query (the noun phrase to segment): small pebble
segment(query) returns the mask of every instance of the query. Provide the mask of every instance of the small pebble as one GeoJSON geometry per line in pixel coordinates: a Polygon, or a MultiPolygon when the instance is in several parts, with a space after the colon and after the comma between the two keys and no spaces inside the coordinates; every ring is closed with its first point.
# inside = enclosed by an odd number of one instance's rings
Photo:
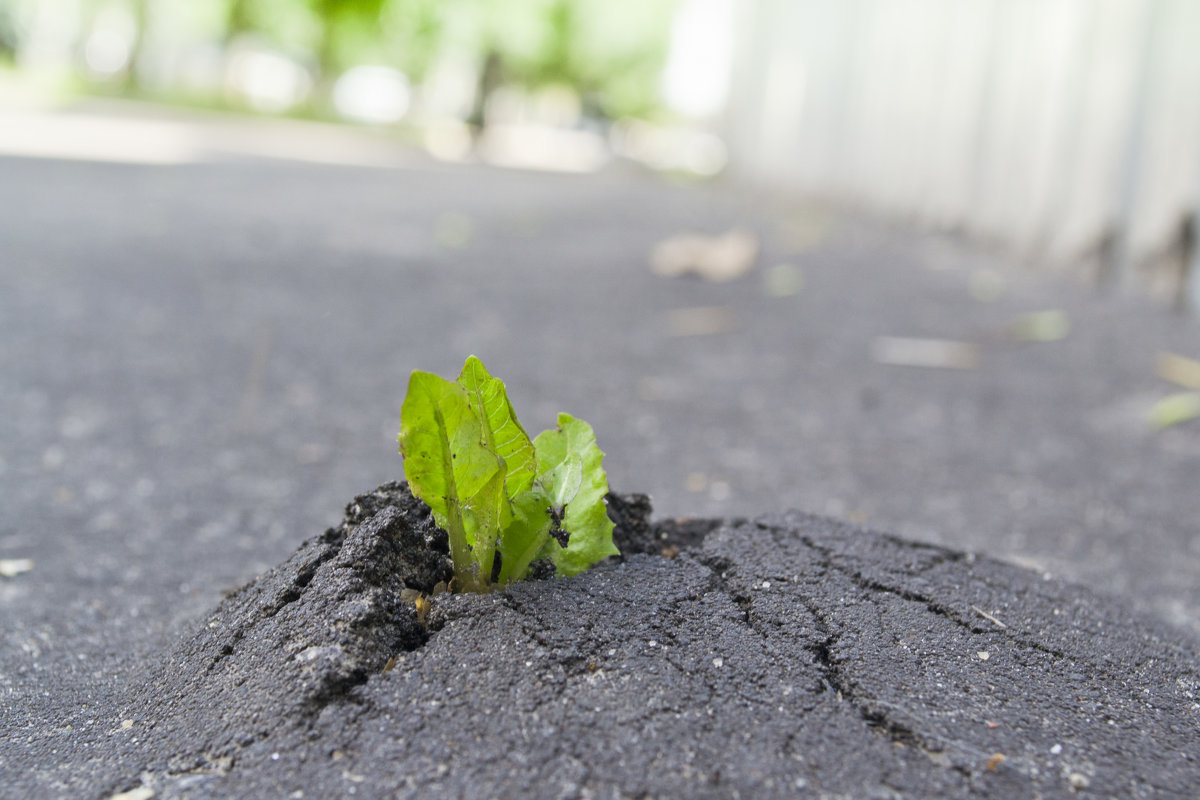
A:
{"type": "Polygon", "coordinates": [[[115,794],[110,797],[110,800],[149,800],[155,796],[155,792],[152,788],[144,786],[139,786],[133,789],[115,794]]]}
{"type": "Polygon", "coordinates": [[[20,558],[16,559],[0,559],[0,577],[11,578],[22,573],[27,572],[32,570],[34,566],[33,560],[25,558],[20,558]]]}

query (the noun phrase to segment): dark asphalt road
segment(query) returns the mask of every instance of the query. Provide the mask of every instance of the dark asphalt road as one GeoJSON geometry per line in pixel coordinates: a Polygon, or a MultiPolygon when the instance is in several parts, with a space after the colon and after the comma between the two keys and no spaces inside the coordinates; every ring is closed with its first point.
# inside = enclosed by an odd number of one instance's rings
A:
{"type": "Polygon", "coordinates": [[[427,164],[382,171],[246,159],[180,166],[139,166],[0,158],[0,529],[0,559],[33,559],[33,570],[0,581],[0,699],[6,719],[22,708],[33,728],[50,725],[54,708],[103,703],[129,673],[217,603],[221,592],[284,560],[300,540],[336,521],[348,497],[402,473],[394,439],[407,375],[415,367],[452,375],[471,351],[506,381],[525,426],[539,429],[565,409],[594,424],[614,489],[650,493],[659,515],[748,516],[794,508],[860,521],[906,537],[1013,559],[1091,587],[1174,625],[1184,639],[1200,630],[1199,424],[1155,432],[1144,423],[1145,410],[1171,388],[1153,375],[1160,350],[1200,356],[1200,326],[1131,297],[1098,297],[1067,280],[1036,276],[982,251],[785,203],[711,188],[681,187],[618,172],[582,178],[427,164]],[[659,278],[646,269],[646,255],[656,240],[683,230],[723,231],[739,222],[762,238],[761,267],[787,261],[804,269],[804,290],[790,297],[770,296],[761,269],[729,285],[659,278]],[[879,335],[944,337],[978,342],[982,360],[975,370],[924,370],[876,364],[870,342],[879,335]],[[1065,309],[1073,326],[1062,342],[1014,343],[996,335],[1019,314],[1049,308],[1065,309]],[[732,331],[706,336],[671,336],[671,309],[725,306],[737,321],[732,331]],[[992,304],[973,301],[968,287],[983,268],[1001,272],[1008,291],[992,304]]]}

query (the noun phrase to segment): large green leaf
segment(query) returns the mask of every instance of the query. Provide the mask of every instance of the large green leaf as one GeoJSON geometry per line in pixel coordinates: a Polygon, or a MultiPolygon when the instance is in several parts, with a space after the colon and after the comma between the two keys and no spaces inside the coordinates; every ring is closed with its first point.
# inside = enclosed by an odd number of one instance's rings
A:
{"type": "Polygon", "coordinates": [[[503,459],[507,470],[505,485],[508,497],[513,498],[529,489],[533,482],[536,470],[534,447],[528,435],[519,422],[507,395],[504,382],[490,375],[478,357],[469,355],[456,382],[467,391],[472,408],[480,421],[484,445],[503,459]]]}
{"type": "Polygon", "coordinates": [[[488,584],[503,505],[504,461],[484,445],[480,421],[474,414],[466,388],[430,373],[415,371],[412,375],[401,413],[400,449],[404,456],[405,475],[413,493],[431,507],[436,522],[448,532],[457,581],[462,589],[477,589],[488,584]]]}
{"type": "Polygon", "coordinates": [[[540,471],[537,481],[551,501],[554,513],[561,514],[562,526],[570,535],[566,548],[559,547],[551,538],[542,551],[554,560],[559,575],[573,575],[585,570],[598,560],[619,553],[612,540],[613,522],[608,518],[605,500],[608,490],[606,475],[602,466],[603,453],[596,444],[593,430],[589,424],[564,413],[559,413],[557,428],[540,433],[533,442],[540,471]]]}

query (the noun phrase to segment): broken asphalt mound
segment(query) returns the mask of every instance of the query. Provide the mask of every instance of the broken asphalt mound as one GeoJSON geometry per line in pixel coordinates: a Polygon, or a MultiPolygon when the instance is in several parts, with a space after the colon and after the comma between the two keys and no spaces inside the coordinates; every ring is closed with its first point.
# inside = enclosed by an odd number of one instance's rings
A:
{"type": "Polygon", "coordinates": [[[450,576],[444,536],[403,484],[387,484],[349,504],[343,524],[306,543],[287,561],[231,595],[145,679],[132,706],[140,735],[119,760],[138,769],[107,788],[108,794],[143,787],[159,797],[281,796],[516,797],[786,797],[806,794],[863,797],[991,797],[1058,796],[1192,797],[1200,783],[1200,672],[1195,644],[1084,590],[999,561],[908,542],[819,517],[791,514],[744,521],[695,520],[649,523],[649,503],[643,496],[609,497],[623,555],[573,578],[527,582],[487,595],[438,595],[420,616],[405,589],[427,590],[450,576]]]}

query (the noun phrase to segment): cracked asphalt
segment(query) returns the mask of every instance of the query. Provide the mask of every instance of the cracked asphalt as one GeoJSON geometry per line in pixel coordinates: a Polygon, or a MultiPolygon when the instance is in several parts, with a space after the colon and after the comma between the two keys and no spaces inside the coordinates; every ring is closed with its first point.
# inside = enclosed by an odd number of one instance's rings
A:
{"type": "MultiPolygon", "coordinates": [[[[451,375],[472,351],[506,382],[526,428],[545,428],[562,409],[594,424],[613,489],[650,493],[661,518],[757,518],[796,507],[843,521],[774,517],[767,529],[729,524],[672,562],[641,556],[570,582],[483,600],[387,673],[353,689],[373,703],[333,702],[323,737],[347,744],[338,762],[367,789],[400,773],[386,761],[409,747],[415,785],[432,785],[443,763],[422,748],[437,708],[402,713],[397,687],[434,703],[456,636],[477,635],[500,666],[481,669],[476,693],[502,692],[503,676],[536,665],[544,685],[503,701],[551,704],[510,719],[489,703],[451,705],[475,726],[526,743],[520,775],[558,774],[564,788],[602,785],[577,749],[551,744],[585,712],[553,705],[562,696],[598,707],[638,741],[606,741],[600,761],[621,777],[595,791],[712,792],[804,779],[815,794],[994,792],[1002,781],[1050,795],[1129,780],[1118,792],[1172,795],[1181,787],[1144,770],[1196,780],[1176,743],[1194,743],[1195,715],[1184,702],[1200,627],[1200,494],[1194,491],[1200,436],[1196,421],[1156,432],[1144,420],[1152,403],[1174,389],[1153,372],[1160,351],[1200,357],[1198,324],[1128,294],[1096,295],[1067,276],[1036,273],[985,249],[725,187],[678,186],[618,170],[580,178],[437,164],[408,153],[384,170],[218,155],[196,163],[152,166],[0,157],[0,552],[16,573],[0,579],[0,796],[104,796],[150,768],[166,793],[192,765],[160,763],[117,739],[147,740],[134,712],[132,684],[153,673],[219,604],[223,593],[286,561],[299,542],[336,523],[345,500],[402,472],[394,441],[406,379],[414,367],[451,375]],[[652,275],[646,256],[661,238],[687,230],[719,233],[740,224],[755,232],[762,250],[755,271],[725,285],[652,275]],[[579,643],[585,662],[504,650],[501,628],[548,624],[558,603],[601,604],[643,637],[600,651],[579,643]],[[697,722],[676,707],[739,660],[703,648],[709,633],[738,643],[739,658],[791,640],[797,664],[761,664],[712,708],[747,745],[707,728],[687,753],[634,746],[697,722]],[[918,369],[877,363],[871,345],[881,335],[947,338],[975,345],[975,369],[918,369]],[[1016,342],[1004,332],[1025,312],[1062,309],[1071,329],[1060,341],[1016,342]],[[607,706],[587,664],[600,655],[597,671],[640,690],[650,718],[607,706]],[[778,548],[803,569],[781,572],[758,562],[746,543],[785,529],[778,548]],[[746,695],[796,679],[781,714],[762,704],[764,745],[746,695]],[[673,312],[701,309],[724,322],[704,336],[672,328],[673,312]],[[803,276],[802,288],[783,297],[769,290],[770,267],[784,262],[803,276]],[[679,649],[651,664],[649,641],[671,643],[656,621],[671,618],[679,649]],[[367,732],[396,723],[416,733],[382,742],[367,732]],[[1004,289],[988,303],[972,296],[980,278],[1004,289]],[[840,530],[833,552],[814,530],[840,530]],[[847,521],[904,537],[857,533],[847,521]],[[786,750],[803,769],[771,760],[786,750]]],[[[254,767],[271,787],[331,766],[313,749],[305,767],[285,752],[254,767]]],[[[251,773],[253,744],[212,784],[233,786],[251,773]]],[[[491,761],[450,771],[501,780],[491,761]]],[[[285,703],[271,735],[293,744],[285,703]]]]}
{"type": "Polygon", "coordinates": [[[1189,797],[1200,782],[1200,678],[1196,650],[1086,591],[1001,562],[874,533],[826,518],[795,514],[727,525],[716,521],[673,541],[669,523],[658,538],[617,531],[628,556],[571,579],[524,583],[490,595],[443,595],[433,598],[426,631],[400,593],[415,580],[422,516],[407,493],[383,488],[369,509],[303,546],[279,567],[227,599],[160,662],[132,679],[118,702],[123,720],[105,730],[88,729],[89,709],[74,709],[34,756],[43,768],[11,771],[7,791],[26,796],[52,788],[77,797],[153,791],[155,797],[479,797],[1073,797],[1082,792],[1121,797],[1189,797]],[[673,557],[635,551],[670,546],[673,557]],[[45,751],[70,754],[51,767],[45,751]]]}

